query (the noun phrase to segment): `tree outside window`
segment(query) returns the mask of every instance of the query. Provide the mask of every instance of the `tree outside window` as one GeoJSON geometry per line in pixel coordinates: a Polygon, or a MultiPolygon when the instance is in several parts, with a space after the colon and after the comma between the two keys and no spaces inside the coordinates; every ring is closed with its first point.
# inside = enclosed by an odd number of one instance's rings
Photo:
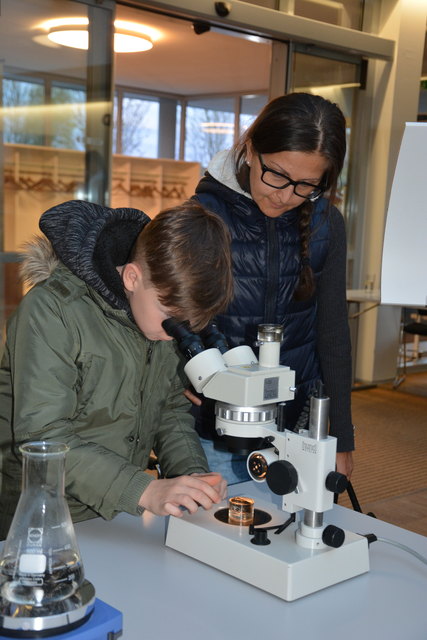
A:
{"type": "Polygon", "coordinates": [[[200,163],[202,168],[205,169],[212,158],[218,151],[230,148],[234,142],[234,111],[225,111],[188,105],[186,112],[186,126],[184,159],[188,161],[196,161],[200,163]]]}
{"type": "Polygon", "coordinates": [[[3,134],[5,143],[42,145],[44,141],[45,126],[43,111],[37,107],[44,104],[45,100],[45,95],[43,83],[15,79],[3,78],[3,134]]]}
{"type": "Polygon", "coordinates": [[[158,143],[159,113],[159,105],[158,101],[125,95],[122,102],[122,124],[121,153],[125,155],[155,158],[157,157],[158,143]]]}

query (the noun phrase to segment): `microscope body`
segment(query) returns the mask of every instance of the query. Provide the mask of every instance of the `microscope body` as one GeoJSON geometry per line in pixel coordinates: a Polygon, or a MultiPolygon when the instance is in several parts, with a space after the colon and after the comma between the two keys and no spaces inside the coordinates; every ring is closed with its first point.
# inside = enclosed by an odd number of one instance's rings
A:
{"type": "Polygon", "coordinates": [[[291,514],[301,510],[306,510],[297,539],[298,543],[309,547],[323,545],[323,513],[333,507],[334,493],[337,489],[337,475],[335,471],[336,439],[327,434],[329,398],[312,398],[311,405],[309,428],[296,433],[278,425],[278,406],[294,398],[295,388],[295,372],[288,367],[278,364],[281,332],[276,331],[259,335],[260,360],[248,346],[237,347],[221,354],[218,349],[208,349],[192,358],[186,365],[185,371],[196,390],[208,398],[215,400],[216,428],[218,435],[223,436],[230,445],[229,450],[248,454],[247,466],[250,477],[256,482],[266,482],[275,494],[282,496],[282,509],[291,514]],[[248,441],[255,443],[255,447],[248,448],[248,441]]]}
{"type": "Polygon", "coordinates": [[[308,428],[297,432],[286,429],[281,417],[283,407],[295,396],[295,373],[288,367],[279,365],[281,332],[275,324],[258,328],[259,360],[248,346],[241,346],[229,350],[225,343],[219,348],[209,348],[206,342],[199,348],[188,335],[168,332],[182,342],[180,349],[188,358],[185,371],[196,391],[215,401],[216,430],[227,442],[229,450],[248,454],[247,469],[255,485],[245,487],[246,495],[256,497],[254,524],[250,526],[236,526],[220,516],[228,508],[219,504],[216,512],[199,509],[196,513],[170,518],[166,539],[167,546],[288,601],[296,599],[361,574],[369,570],[368,541],[362,536],[323,523],[323,513],[333,508],[334,493],[342,491],[346,484],[346,478],[335,471],[336,439],[328,435],[328,419],[329,401],[320,388],[311,400],[308,428]],[[266,498],[258,485],[265,481],[272,493],[280,496],[280,503],[271,495],[266,498]],[[257,512],[267,516],[260,525],[255,523],[257,512]],[[292,515],[284,523],[282,515],[284,510],[292,515]]]}

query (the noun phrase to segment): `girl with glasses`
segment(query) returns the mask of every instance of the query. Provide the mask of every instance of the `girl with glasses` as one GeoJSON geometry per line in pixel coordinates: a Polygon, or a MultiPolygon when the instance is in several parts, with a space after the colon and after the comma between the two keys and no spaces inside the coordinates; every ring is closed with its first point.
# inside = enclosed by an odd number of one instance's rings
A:
{"type": "MultiPolygon", "coordinates": [[[[276,323],[284,326],[284,340],[281,346],[281,363],[295,369],[297,390],[294,400],[287,405],[286,429],[306,428],[308,400],[318,380],[322,380],[330,399],[330,434],[337,437],[337,470],[350,477],[352,471],[353,429],[351,415],[351,351],[346,302],[346,244],[344,220],[335,205],[337,183],[346,152],[346,126],[343,114],[337,105],[317,95],[294,93],[276,98],[267,104],[233,150],[221,152],[214,157],[196,190],[195,199],[222,218],[231,230],[235,294],[226,311],[216,317],[218,325],[232,347],[242,344],[254,345],[258,323],[276,323]]],[[[220,471],[230,484],[248,479],[245,456],[226,452],[221,440],[216,437],[212,403],[204,399],[194,408],[197,428],[212,470],[220,471]]]]}

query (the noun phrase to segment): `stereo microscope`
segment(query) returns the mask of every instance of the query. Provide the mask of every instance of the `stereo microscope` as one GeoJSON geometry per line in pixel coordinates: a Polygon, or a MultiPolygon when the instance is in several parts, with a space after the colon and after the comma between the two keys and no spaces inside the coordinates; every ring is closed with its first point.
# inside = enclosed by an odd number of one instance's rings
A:
{"type": "Polygon", "coordinates": [[[225,339],[214,324],[199,335],[191,333],[185,324],[168,318],[163,324],[166,331],[176,339],[179,348],[186,358],[185,372],[197,392],[215,401],[216,431],[226,439],[229,450],[249,453],[247,460],[248,473],[256,484],[265,483],[273,495],[266,492],[266,500],[256,500],[251,518],[235,519],[233,509],[250,507],[254,500],[245,496],[236,496],[229,508],[227,500],[208,511],[200,509],[194,514],[184,513],[181,518],[170,516],[165,545],[288,601],[296,599],[369,571],[368,541],[364,537],[324,523],[324,512],[333,508],[334,494],[346,490],[347,478],[335,471],[336,439],[328,434],[329,401],[320,384],[311,399],[308,428],[295,432],[287,429],[280,418],[287,403],[295,397],[295,374],[290,368],[279,364],[283,328],[279,325],[258,325],[259,360],[249,346],[244,345],[229,349],[225,339]],[[283,511],[290,515],[284,522],[283,511]]]}

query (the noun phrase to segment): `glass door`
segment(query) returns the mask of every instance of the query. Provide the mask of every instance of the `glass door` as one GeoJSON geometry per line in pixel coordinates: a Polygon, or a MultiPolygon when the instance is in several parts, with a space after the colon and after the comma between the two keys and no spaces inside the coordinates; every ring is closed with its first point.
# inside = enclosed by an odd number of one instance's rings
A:
{"type": "Polygon", "coordinates": [[[101,199],[108,190],[108,171],[109,115],[112,111],[108,96],[108,55],[105,35],[112,20],[111,5],[98,13],[85,3],[68,0],[28,0],[18,3],[13,0],[3,0],[0,24],[1,137],[0,142],[0,326],[3,334],[5,322],[19,302],[24,292],[19,275],[20,252],[24,244],[37,232],[40,215],[52,206],[70,199],[101,199]],[[73,36],[81,35],[84,26],[86,37],[83,47],[65,46],[52,39],[58,36],[62,22],[66,19],[73,24],[73,36]],[[91,52],[87,51],[88,29],[92,43],[91,52]]]}
{"type": "Polygon", "coordinates": [[[352,164],[352,139],[355,134],[353,125],[356,121],[357,96],[361,86],[361,77],[364,67],[360,59],[349,56],[337,55],[333,56],[332,52],[320,52],[316,55],[305,53],[303,46],[297,47],[293,56],[292,75],[290,79],[292,90],[318,94],[338,105],[344,113],[347,125],[347,151],[344,167],[340,177],[335,203],[346,219],[348,250],[348,259],[347,276],[349,289],[353,279],[353,273],[357,219],[350,205],[352,184],[351,168],[352,164]]]}

